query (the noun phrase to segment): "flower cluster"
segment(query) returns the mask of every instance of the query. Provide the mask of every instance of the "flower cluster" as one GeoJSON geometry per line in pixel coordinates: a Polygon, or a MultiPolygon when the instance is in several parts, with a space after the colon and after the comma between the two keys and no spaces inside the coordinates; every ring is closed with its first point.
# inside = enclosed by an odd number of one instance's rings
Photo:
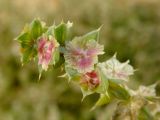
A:
{"type": "Polygon", "coordinates": [[[99,35],[99,29],[90,32],[82,36],[71,39],[69,33],[73,23],[67,22],[69,23],[62,23],[58,25],[54,25],[50,27],[46,27],[43,21],[36,19],[30,24],[26,26],[20,35],[16,38],[19,42],[23,50],[22,55],[22,62],[26,63],[33,59],[38,60],[37,62],[41,72],[43,70],[47,71],[50,66],[58,67],[62,66],[65,67],[66,76],[68,76],[71,81],[77,82],[81,89],[83,94],[83,98],[88,95],[95,93],[98,93],[100,96],[98,100],[93,108],[100,105],[112,103],[111,99],[116,101],[117,107],[121,102],[128,101],[124,104],[129,103],[126,108],[130,107],[137,111],[138,111],[135,116],[137,117],[144,104],[140,105],[138,110],[133,108],[141,102],[141,98],[144,100],[148,100],[157,99],[155,90],[155,86],[146,87],[141,85],[138,90],[132,90],[128,88],[126,82],[128,82],[130,76],[133,75],[134,71],[133,66],[129,65],[129,61],[122,63],[118,60],[115,55],[111,58],[103,62],[99,63],[98,56],[104,54],[104,46],[98,43],[99,35]]]}

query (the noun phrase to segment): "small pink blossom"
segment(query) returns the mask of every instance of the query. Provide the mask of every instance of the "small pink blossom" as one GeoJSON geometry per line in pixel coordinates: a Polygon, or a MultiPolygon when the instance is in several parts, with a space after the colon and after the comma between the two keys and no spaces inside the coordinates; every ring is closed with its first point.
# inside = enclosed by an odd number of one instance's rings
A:
{"type": "Polygon", "coordinates": [[[80,85],[81,85],[85,87],[86,87],[91,90],[97,87],[100,83],[100,81],[98,75],[95,71],[91,71],[93,72],[87,72],[86,74],[82,75],[82,80],[81,78],[80,85]]]}
{"type": "Polygon", "coordinates": [[[41,65],[42,65],[42,69],[47,70],[48,68],[48,66],[52,59],[53,51],[54,53],[56,46],[57,48],[57,43],[55,39],[51,38],[52,39],[48,39],[45,37],[43,37],[39,39],[38,46],[38,60],[39,58],[38,64],[41,65]]]}
{"type": "Polygon", "coordinates": [[[87,41],[79,39],[75,39],[73,40],[68,43],[67,43],[66,47],[65,58],[66,62],[73,68],[77,70],[78,72],[82,73],[91,72],[94,68],[94,63],[95,65],[98,61],[98,55],[103,54],[103,49],[104,49],[102,45],[100,45],[94,40],[87,41]]]}

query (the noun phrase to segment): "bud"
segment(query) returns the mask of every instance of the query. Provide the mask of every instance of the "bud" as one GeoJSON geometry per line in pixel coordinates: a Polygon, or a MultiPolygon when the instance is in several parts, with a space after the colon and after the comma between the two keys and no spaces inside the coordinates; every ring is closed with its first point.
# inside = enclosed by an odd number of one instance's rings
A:
{"type": "Polygon", "coordinates": [[[98,75],[95,71],[91,71],[93,72],[87,72],[86,74],[82,75],[81,82],[80,80],[80,85],[81,85],[86,88],[91,90],[97,87],[100,83],[100,81],[98,75]]]}

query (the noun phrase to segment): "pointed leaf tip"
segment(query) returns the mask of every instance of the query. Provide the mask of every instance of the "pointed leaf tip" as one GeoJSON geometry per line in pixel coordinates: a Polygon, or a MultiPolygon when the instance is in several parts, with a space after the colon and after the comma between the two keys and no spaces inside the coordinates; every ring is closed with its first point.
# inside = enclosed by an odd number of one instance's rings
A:
{"type": "Polygon", "coordinates": [[[38,82],[40,81],[42,73],[39,73],[38,82]]]}
{"type": "Polygon", "coordinates": [[[94,40],[98,41],[99,39],[99,34],[101,27],[88,33],[83,36],[82,35],[83,39],[88,40],[94,40]]]}

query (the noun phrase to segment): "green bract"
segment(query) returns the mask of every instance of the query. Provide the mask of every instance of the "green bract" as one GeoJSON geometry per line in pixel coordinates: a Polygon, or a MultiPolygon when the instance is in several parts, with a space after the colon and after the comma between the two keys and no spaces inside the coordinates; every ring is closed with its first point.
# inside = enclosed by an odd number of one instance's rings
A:
{"type": "Polygon", "coordinates": [[[72,23],[68,21],[67,24],[63,23],[63,22],[57,26],[55,26],[54,31],[55,38],[56,38],[58,42],[62,45],[64,45],[66,41],[70,39],[69,36],[71,26],[72,28],[72,23]]]}
{"type": "Polygon", "coordinates": [[[34,20],[29,24],[26,25],[21,33],[16,39],[21,45],[22,61],[22,63],[26,63],[30,60],[34,58],[37,54],[37,47],[36,42],[38,38],[39,37],[45,32],[47,28],[46,27],[44,23],[37,19],[34,20]]]}

